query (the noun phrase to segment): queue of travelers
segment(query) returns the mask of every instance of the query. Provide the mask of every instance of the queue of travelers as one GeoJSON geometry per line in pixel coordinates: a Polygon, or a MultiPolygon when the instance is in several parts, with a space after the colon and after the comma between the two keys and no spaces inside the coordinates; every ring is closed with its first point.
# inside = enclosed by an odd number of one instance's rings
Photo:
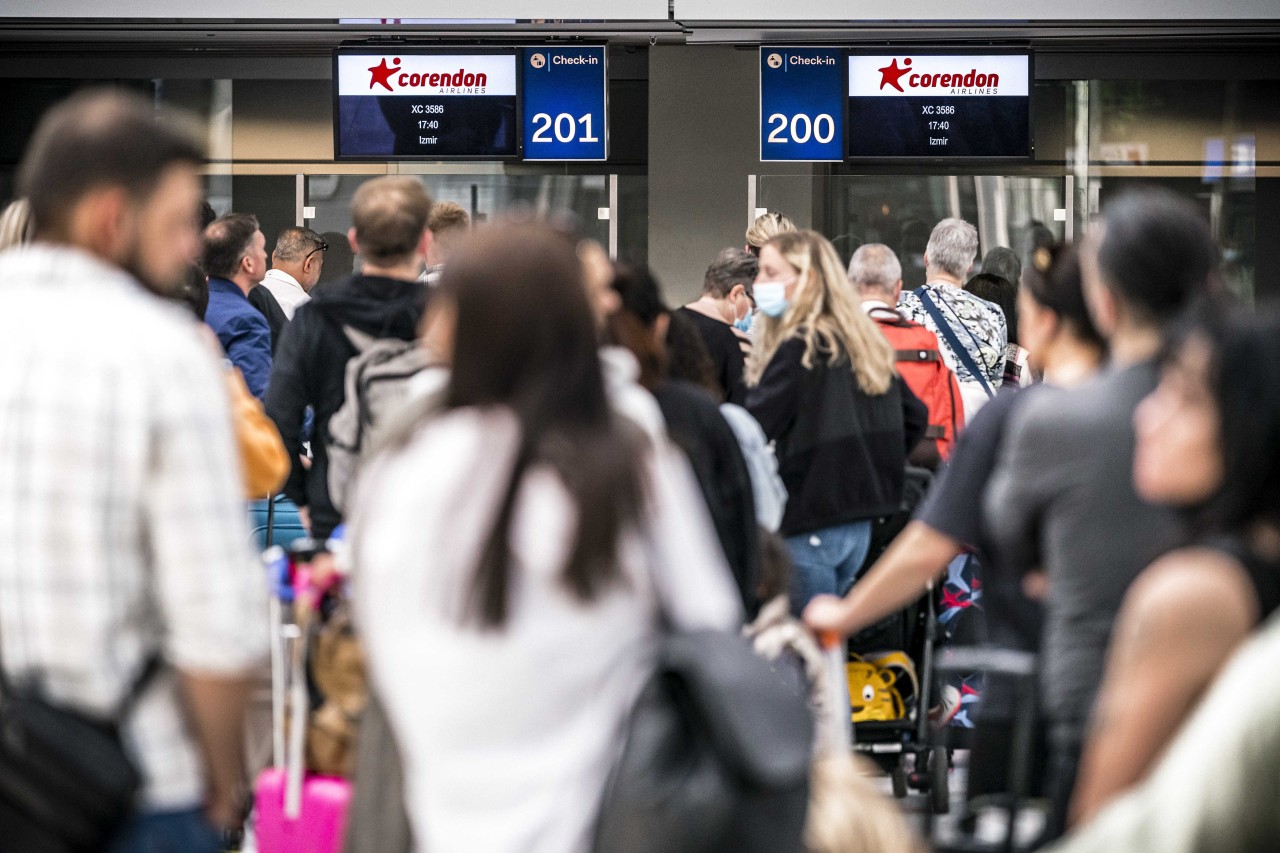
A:
{"type": "MultiPolygon", "coordinates": [[[[346,850],[609,851],[606,816],[628,792],[618,770],[658,735],[633,730],[675,659],[673,636],[735,637],[764,658],[770,712],[794,717],[756,731],[803,733],[806,811],[778,851],[926,850],[908,822],[849,753],[841,642],[913,604],[965,554],[979,564],[988,644],[1037,659],[1030,795],[1047,800],[1044,838],[1062,850],[1258,850],[1277,842],[1280,826],[1264,795],[1274,789],[1280,697],[1264,674],[1277,663],[1280,596],[1280,316],[1231,304],[1217,286],[1218,253],[1201,213],[1175,195],[1150,190],[1115,197],[1079,245],[1040,245],[1026,258],[996,246],[980,259],[977,229],[957,217],[938,222],[924,247],[925,285],[905,292],[899,256],[888,244],[861,245],[845,267],[828,239],[770,211],[709,262],[697,300],[674,310],[650,269],[613,262],[601,246],[564,226],[517,218],[473,228],[463,207],[434,200],[418,176],[370,178],[353,195],[347,239],[360,272],[317,286],[333,236],[290,226],[268,243],[255,216],[201,209],[198,145],[128,94],[85,91],[45,114],[18,171],[20,200],[0,221],[0,653],[0,726],[10,733],[51,718],[107,732],[108,753],[141,774],[123,807],[92,824],[111,853],[224,850],[250,817],[245,715],[268,654],[267,583],[249,534],[244,500],[283,491],[316,545],[345,534],[344,554],[313,566],[348,607],[369,675],[346,850]],[[393,412],[361,410],[353,475],[330,460],[353,451],[335,424],[375,351],[412,367],[393,412]],[[887,547],[873,550],[873,533],[894,516],[907,523],[887,547]],[[919,467],[936,473],[917,507],[906,485],[919,467]],[[58,313],[66,333],[53,340],[28,319],[58,313]]],[[[1012,678],[992,676],[981,695],[967,780],[970,799],[1009,792],[1021,710],[1012,678]]],[[[0,838],[29,850],[82,828],[34,777],[0,773],[0,838]]],[[[768,780],[719,777],[715,790],[741,804],[771,794],[768,780]]],[[[757,721],[747,701],[713,737],[719,750],[757,721]]],[[[0,738],[0,771],[34,760],[21,737],[0,738]]],[[[701,685],[671,707],[708,702],[701,685]]]]}

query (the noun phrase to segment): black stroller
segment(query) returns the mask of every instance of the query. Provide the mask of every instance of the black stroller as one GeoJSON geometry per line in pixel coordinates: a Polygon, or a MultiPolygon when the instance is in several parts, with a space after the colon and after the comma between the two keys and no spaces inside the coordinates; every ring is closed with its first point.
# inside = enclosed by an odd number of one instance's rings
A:
{"type": "MultiPolygon", "coordinates": [[[[914,664],[918,678],[915,695],[903,697],[905,714],[896,720],[858,722],[854,724],[855,750],[876,762],[891,777],[894,797],[905,798],[911,789],[927,794],[932,814],[945,814],[949,809],[950,793],[948,775],[954,743],[933,730],[928,711],[941,703],[940,684],[935,671],[937,647],[941,634],[938,620],[939,586],[934,584],[916,603],[848,639],[848,651],[854,655],[883,650],[902,650],[914,664]]],[[[933,473],[924,469],[908,467],[900,510],[892,516],[877,520],[866,566],[873,564],[906,525],[932,483],[933,473]]]]}

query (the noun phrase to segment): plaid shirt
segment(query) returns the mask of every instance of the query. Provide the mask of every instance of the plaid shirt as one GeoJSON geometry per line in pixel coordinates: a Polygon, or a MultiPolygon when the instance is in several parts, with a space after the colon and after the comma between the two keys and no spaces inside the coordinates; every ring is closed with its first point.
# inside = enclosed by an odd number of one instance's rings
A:
{"type": "Polygon", "coordinates": [[[216,360],[199,341],[193,321],[141,288],[130,276],[76,250],[39,245],[0,254],[0,580],[0,656],[10,678],[35,681],[53,700],[92,714],[111,714],[150,655],[159,650],[168,666],[147,690],[122,731],[145,776],[144,810],[192,808],[203,796],[202,764],[179,706],[174,668],[211,675],[244,673],[268,650],[264,579],[250,547],[225,388],[216,360]]]}

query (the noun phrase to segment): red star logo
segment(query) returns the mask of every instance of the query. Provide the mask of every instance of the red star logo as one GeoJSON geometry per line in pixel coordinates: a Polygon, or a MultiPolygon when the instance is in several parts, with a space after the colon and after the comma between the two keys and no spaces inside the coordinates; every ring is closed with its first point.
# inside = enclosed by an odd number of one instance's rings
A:
{"type": "Polygon", "coordinates": [[[371,73],[370,90],[377,84],[382,85],[388,91],[393,91],[392,87],[389,82],[389,78],[395,73],[400,70],[400,58],[395,58],[393,66],[388,66],[385,58],[383,58],[378,66],[375,66],[368,69],[371,73]]]}
{"type": "Polygon", "coordinates": [[[899,91],[905,93],[905,91],[900,84],[900,78],[910,71],[912,60],[908,58],[904,60],[904,67],[899,69],[896,58],[894,58],[890,65],[882,68],[877,69],[882,75],[880,89],[884,88],[886,84],[890,85],[899,91]]]}

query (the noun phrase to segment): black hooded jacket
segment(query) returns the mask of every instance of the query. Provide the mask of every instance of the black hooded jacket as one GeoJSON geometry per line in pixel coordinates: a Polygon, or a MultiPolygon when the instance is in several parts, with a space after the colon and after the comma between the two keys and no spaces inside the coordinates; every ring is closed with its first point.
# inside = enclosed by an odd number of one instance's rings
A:
{"type": "Polygon", "coordinates": [[[425,306],[428,289],[421,282],[357,275],[316,289],[311,300],[299,307],[280,338],[264,403],[267,413],[277,425],[292,462],[292,470],[284,489],[286,496],[300,507],[310,507],[313,537],[325,540],[342,520],[328,493],[328,421],[343,403],[346,364],[357,352],[342,331],[345,324],[379,338],[415,339],[425,306]],[[306,407],[311,406],[315,414],[311,448],[313,460],[309,470],[300,463],[306,407]]]}

